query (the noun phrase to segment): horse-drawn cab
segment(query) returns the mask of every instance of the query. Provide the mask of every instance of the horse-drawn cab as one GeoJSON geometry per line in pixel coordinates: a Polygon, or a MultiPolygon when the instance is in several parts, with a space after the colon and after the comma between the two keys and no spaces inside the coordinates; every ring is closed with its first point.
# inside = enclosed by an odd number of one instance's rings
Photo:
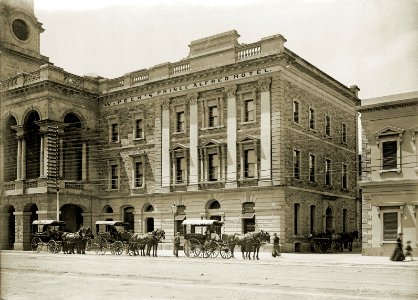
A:
{"type": "Polygon", "coordinates": [[[47,246],[49,251],[53,253],[58,253],[60,248],[61,236],[58,232],[62,232],[63,227],[67,224],[63,221],[49,220],[36,220],[32,222],[31,247],[32,251],[40,252],[44,244],[47,246]]]}
{"type": "Polygon", "coordinates": [[[223,258],[231,258],[231,253],[227,243],[223,243],[221,236],[221,229],[224,223],[218,220],[196,219],[185,219],[182,224],[184,228],[184,237],[187,241],[184,244],[184,252],[187,257],[201,257],[205,258],[210,257],[217,257],[219,252],[223,258]]]}
{"type": "Polygon", "coordinates": [[[128,223],[120,221],[96,221],[96,234],[93,243],[96,253],[105,254],[106,250],[110,249],[111,253],[119,255],[123,252],[123,242],[129,241],[131,235],[127,229],[128,223]]]}

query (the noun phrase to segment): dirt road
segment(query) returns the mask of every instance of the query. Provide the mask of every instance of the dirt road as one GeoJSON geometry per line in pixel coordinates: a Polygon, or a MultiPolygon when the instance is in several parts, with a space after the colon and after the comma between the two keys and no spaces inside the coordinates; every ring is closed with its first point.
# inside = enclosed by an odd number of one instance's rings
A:
{"type": "Polygon", "coordinates": [[[169,251],[161,252],[157,258],[148,257],[114,256],[109,254],[101,256],[91,253],[84,255],[72,255],[24,252],[1,251],[1,299],[233,299],[418,299],[418,261],[394,263],[383,257],[363,257],[358,254],[287,254],[275,259],[266,253],[262,253],[259,261],[245,261],[240,258],[225,260],[221,258],[212,259],[173,257],[169,251]]]}

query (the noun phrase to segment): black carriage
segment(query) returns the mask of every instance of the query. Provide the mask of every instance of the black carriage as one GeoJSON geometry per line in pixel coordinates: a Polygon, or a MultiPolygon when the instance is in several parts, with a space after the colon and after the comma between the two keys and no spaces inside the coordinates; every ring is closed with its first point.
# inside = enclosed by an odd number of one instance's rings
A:
{"type": "Polygon", "coordinates": [[[104,255],[109,248],[111,253],[117,255],[121,255],[123,251],[124,247],[124,242],[127,242],[126,235],[127,231],[126,229],[129,224],[125,222],[119,221],[96,221],[96,233],[95,237],[93,241],[93,247],[96,253],[104,255]]]}
{"type": "Polygon", "coordinates": [[[32,223],[31,246],[32,251],[40,252],[42,250],[43,246],[47,246],[47,251],[54,253],[59,253],[62,244],[60,232],[66,224],[64,221],[48,220],[36,220],[32,223]]]}
{"type": "Polygon", "coordinates": [[[322,234],[318,235],[313,235],[311,239],[311,241],[313,248],[316,253],[330,251],[334,253],[336,252],[340,252],[342,249],[342,244],[341,235],[335,234],[322,234]]]}
{"type": "Polygon", "coordinates": [[[227,242],[221,239],[221,229],[224,223],[216,220],[196,219],[185,219],[182,224],[184,228],[184,237],[186,240],[184,244],[184,252],[187,257],[201,257],[206,258],[211,257],[215,258],[220,254],[222,258],[228,259],[232,257],[232,253],[227,242]]]}

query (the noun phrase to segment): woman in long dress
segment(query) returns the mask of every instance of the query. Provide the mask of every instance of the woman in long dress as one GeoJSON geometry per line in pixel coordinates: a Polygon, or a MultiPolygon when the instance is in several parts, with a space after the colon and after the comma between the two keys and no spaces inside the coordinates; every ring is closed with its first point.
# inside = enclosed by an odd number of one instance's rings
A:
{"type": "Polygon", "coordinates": [[[397,243],[393,253],[391,257],[389,258],[393,261],[404,261],[405,259],[404,253],[403,252],[402,237],[402,233],[398,234],[397,243]]]}

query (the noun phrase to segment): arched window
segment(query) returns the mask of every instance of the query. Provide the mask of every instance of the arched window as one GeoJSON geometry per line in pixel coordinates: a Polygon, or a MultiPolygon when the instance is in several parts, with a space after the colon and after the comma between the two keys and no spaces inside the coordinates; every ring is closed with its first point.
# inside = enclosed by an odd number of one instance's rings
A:
{"type": "Polygon", "coordinates": [[[220,207],[221,207],[219,202],[216,200],[214,201],[210,204],[209,209],[220,209],[220,207]]]}
{"type": "Polygon", "coordinates": [[[124,210],[124,222],[128,223],[126,230],[134,231],[134,208],[132,207],[126,207],[124,210]]]}

